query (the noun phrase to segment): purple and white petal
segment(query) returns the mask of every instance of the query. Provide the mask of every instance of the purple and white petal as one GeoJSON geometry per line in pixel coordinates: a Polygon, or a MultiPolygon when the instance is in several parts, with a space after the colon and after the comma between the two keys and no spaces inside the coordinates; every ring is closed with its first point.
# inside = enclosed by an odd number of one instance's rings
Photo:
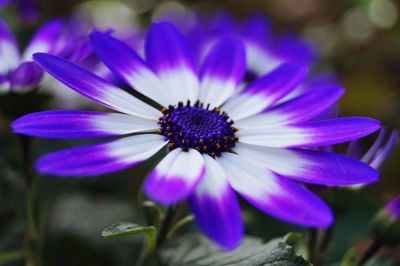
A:
{"type": "Polygon", "coordinates": [[[38,86],[43,77],[44,73],[41,67],[37,63],[33,62],[25,62],[19,65],[15,71],[11,72],[10,77],[10,90],[14,92],[22,92],[30,90],[38,86]]]}
{"type": "Polygon", "coordinates": [[[304,122],[317,116],[335,103],[341,96],[344,92],[343,88],[339,86],[330,86],[317,89],[316,91],[306,93],[300,96],[271,108],[262,113],[242,119],[236,122],[235,126],[239,128],[253,128],[282,125],[295,124],[304,122]]]}
{"type": "Polygon", "coordinates": [[[9,79],[5,76],[0,74],[0,94],[4,94],[9,92],[10,90],[10,83],[9,79]]]}
{"type": "Polygon", "coordinates": [[[290,149],[263,147],[238,143],[234,150],[241,156],[261,163],[273,171],[278,174],[298,181],[329,186],[343,186],[376,182],[379,177],[379,173],[368,165],[352,158],[338,154],[319,151],[298,149],[290,149]]]}
{"type": "Polygon", "coordinates": [[[25,50],[22,57],[22,61],[31,61],[34,53],[52,53],[56,50],[62,35],[64,28],[64,22],[60,19],[57,18],[50,21],[41,27],[33,37],[28,45],[25,50]]]}
{"type": "Polygon", "coordinates": [[[377,150],[373,158],[370,162],[369,165],[374,168],[378,169],[390,154],[393,150],[395,146],[398,139],[398,131],[394,130],[391,134],[385,145],[377,150]]]}
{"type": "Polygon", "coordinates": [[[136,52],[132,50],[129,46],[105,33],[99,32],[93,32],[90,37],[93,47],[97,55],[115,74],[136,90],[146,96],[156,101],[164,106],[168,106],[168,104],[177,104],[171,99],[169,99],[169,94],[158,77],[157,77],[153,71],[149,69],[145,63],[136,52]]]}
{"type": "Polygon", "coordinates": [[[20,56],[17,43],[13,34],[4,20],[0,18],[0,74],[6,75],[9,72],[14,69],[18,66],[20,60],[20,56]]]}
{"type": "Polygon", "coordinates": [[[210,103],[212,107],[218,107],[228,99],[233,94],[240,83],[241,82],[245,72],[245,53],[243,45],[240,39],[228,37],[223,39],[222,39],[214,46],[205,59],[200,71],[200,78],[201,82],[200,87],[200,101],[206,104],[210,103]]]}
{"type": "Polygon", "coordinates": [[[255,163],[242,156],[229,153],[225,153],[220,157],[217,160],[228,174],[229,182],[235,190],[248,201],[256,207],[265,212],[275,217],[295,224],[313,227],[329,227],[333,221],[333,214],[327,205],[315,195],[303,187],[284,178],[279,176],[260,164],[255,163]]]}
{"type": "Polygon", "coordinates": [[[78,147],[56,152],[46,155],[39,159],[36,165],[37,170],[43,174],[58,176],[77,177],[92,176],[110,173],[130,167],[140,163],[146,160],[156,153],[167,144],[163,137],[157,134],[146,134],[134,136],[126,137],[114,141],[98,144],[78,147]]]}
{"type": "Polygon", "coordinates": [[[39,63],[47,72],[70,88],[76,91],[86,97],[105,106],[124,113],[145,118],[155,119],[161,115],[161,112],[147,104],[139,100],[133,96],[90,72],[72,63],[53,55],[41,53],[36,53],[34,56],[35,61],[39,63]]]}
{"type": "Polygon", "coordinates": [[[199,181],[203,178],[205,171],[204,161],[200,153],[192,148],[187,151],[183,151],[180,147],[170,152],[155,168],[145,182],[144,186],[144,190],[147,196],[156,201],[163,204],[172,204],[182,200],[192,193],[199,181]]]}
{"type": "Polygon", "coordinates": [[[341,143],[360,138],[376,131],[381,127],[380,122],[374,119],[358,117],[351,117],[347,118],[332,119],[321,121],[312,122],[296,125],[288,125],[254,128],[244,128],[239,130],[236,135],[242,143],[264,146],[275,147],[315,147],[334,144],[341,143]]]}
{"type": "Polygon", "coordinates": [[[194,59],[187,41],[175,27],[169,23],[165,22],[161,22],[157,23],[153,23],[147,33],[145,47],[146,60],[149,65],[157,74],[162,81],[170,96],[175,102],[175,104],[180,101],[185,102],[189,100],[193,102],[198,99],[199,89],[199,84],[195,69],[194,59]]]}
{"type": "Polygon", "coordinates": [[[201,230],[212,240],[227,250],[232,249],[239,245],[243,237],[244,232],[239,203],[227,179],[226,173],[214,159],[207,155],[203,155],[206,170],[203,178],[197,186],[194,192],[189,196],[188,200],[196,221],[201,230]]]}
{"type": "Polygon", "coordinates": [[[289,93],[292,90],[297,87],[304,78],[307,73],[308,68],[304,65],[296,63],[286,63],[271,72],[249,84],[244,90],[242,94],[227,101],[222,108],[235,120],[239,120],[261,112],[289,93]]]}
{"type": "Polygon", "coordinates": [[[67,139],[115,136],[140,132],[156,132],[159,127],[157,121],[125,114],[85,111],[69,111],[46,111],[29,114],[18,119],[12,124],[13,131],[16,133],[39,137],[52,138],[67,138],[67,139]]]}
{"type": "Polygon", "coordinates": [[[274,70],[282,64],[285,63],[283,59],[278,57],[269,51],[265,46],[261,46],[253,42],[248,41],[245,43],[246,51],[246,62],[248,67],[248,71],[258,76],[264,75],[274,70]]]}

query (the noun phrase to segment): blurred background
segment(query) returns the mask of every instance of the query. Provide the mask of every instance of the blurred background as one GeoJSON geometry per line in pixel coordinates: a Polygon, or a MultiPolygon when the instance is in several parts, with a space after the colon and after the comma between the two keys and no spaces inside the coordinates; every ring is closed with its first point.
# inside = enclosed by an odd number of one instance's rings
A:
{"type": "MultiPolygon", "coordinates": [[[[390,130],[399,126],[400,112],[400,2],[393,0],[248,0],[200,1],[110,0],[96,1],[56,0],[20,1],[14,0],[1,10],[1,15],[10,25],[22,46],[40,24],[54,17],[88,16],[97,27],[104,28],[117,26],[120,30],[126,27],[126,31],[144,29],[151,21],[159,19],[167,12],[174,14],[183,19],[183,23],[189,25],[194,17],[194,10],[209,12],[223,9],[239,21],[256,12],[263,15],[271,22],[273,34],[277,36],[288,32],[297,34],[316,45],[319,56],[313,71],[326,71],[334,73],[346,90],[337,110],[339,116],[368,116],[381,120],[390,130]],[[20,2],[31,3],[32,16],[23,19],[19,16],[20,2]]],[[[112,239],[103,239],[100,232],[115,221],[128,221],[139,222],[143,220],[138,213],[137,201],[141,183],[155,162],[147,162],[136,167],[112,175],[82,179],[63,179],[36,175],[34,207],[41,240],[44,265],[86,265],[131,265],[137,258],[141,248],[141,237],[131,237],[112,239]]],[[[21,163],[21,148],[18,136],[12,134],[8,124],[16,117],[31,110],[49,110],[51,95],[33,95],[29,93],[22,95],[0,95],[0,103],[3,113],[0,117],[0,266],[5,251],[14,251],[12,259],[3,265],[25,265],[18,252],[30,239],[26,239],[25,186],[21,177],[26,170],[21,163]]],[[[340,260],[352,245],[359,254],[370,242],[367,233],[369,220],[381,206],[400,192],[400,150],[396,149],[382,166],[381,182],[355,192],[343,189],[322,190],[322,195],[335,210],[337,222],[332,234],[332,241],[327,251],[326,265],[330,265],[340,260]]],[[[293,231],[306,232],[304,228],[295,227],[271,218],[242,202],[247,234],[267,240],[293,231]]],[[[73,146],[84,142],[35,139],[32,148],[32,162],[47,152],[73,146]]],[[[385,248],[381,255],[400,265],[400,248],[385,248]]],[[[362,147],[366,150],[376,136],[372,136],[362,140],[362,147]]],[[[191,223],[184,227],[181,233],[195,229],[195,225],[191,223]]]]}

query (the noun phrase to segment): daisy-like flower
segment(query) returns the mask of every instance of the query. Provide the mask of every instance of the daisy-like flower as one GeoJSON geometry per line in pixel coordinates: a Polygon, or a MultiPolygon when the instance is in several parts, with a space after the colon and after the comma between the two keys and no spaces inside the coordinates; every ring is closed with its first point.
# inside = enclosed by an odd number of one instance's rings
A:
{"type": "Polygon", "coordinates": [[[326,109],[342,88],[334,86],[325,91],[325,97],[309,94],[270,108],[276,102],[293,90],[307,75],[307,67],[298,63],[287,63],[249,84],[237,96],[234,91],[239,89],[246,69],[244,45],[240,39],[228,37],[220,39],[210,50],[198,70],[188,42],[175,27],[165,22],[152,24],[145,39],[145,60],[128,46],[107,34],[96,32],[91,35],[93,47],[100,59],[118,76],[137,91],[155,102],[153,107],[95,75],[67,61],[52,55],[40,53],[34,55],[34,59],[51,75],[81,94],[120,113],[111,113],[80,111],[49,111],[30,114],[19,119],[12,124],[14,132],[33,136],[53,138],[87,138],[117,136],[122,138],[108,142],[60,151],[42,157],[37,164],[37,169],[44,174],[75,177],[101,175],[130,167],[146,160],[165,147],[170,151],[158,164],[145,181],[144,189],[148,197],[166,206],[187,199],[198,225],[208,237],[225,249],[236,248],[244,235],[239,205],[234,191],[259,209],[277,218],[299,225],[315,227],[327,227],[333,223],[332,212],[322,200],[295,181],[333,186],[344,186],[377,181],[379,173],[365,164],[342,155],[312,150],[308,148],[343,142],[362,137],[379,129],[381,124],[374,119],[356,117],[306,122],[326,109]]]}
{"type": "Polygon", "coordinates": [[[0,93],[17,92],[27,91],[36,87],[42,79],[43,75],[43,71],[36,63],[32,61],[32,54],[39,52],[56,53],[60,48],[60,42],[62,35],[64,24],[61,20],[55,19],[48,22],[39,29],[30,41],[22,54],[20,53],[16,39],[4,20],[0,19],[0,93]]]}

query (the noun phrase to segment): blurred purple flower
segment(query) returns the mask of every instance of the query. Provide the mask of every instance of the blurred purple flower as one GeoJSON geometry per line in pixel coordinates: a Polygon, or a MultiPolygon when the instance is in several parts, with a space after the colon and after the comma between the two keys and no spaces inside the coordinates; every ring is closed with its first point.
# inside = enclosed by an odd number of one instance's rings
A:
{"type": "Polygon", "coordinates": [[[37,162],[37,169],[43,174],[77,177],[106,174],[130,167],[146,160],[165,147],[169,146],[169,152],[153,170],[144,184],[146,194],[159,203],[168,205],[187,199],[199,226],[208,237],[225,249],[232,249],[239,244],[243,236],[243,227],[239,205],[234,191],[258,208],[277,218],[299,225],[315,227],[329,227],[333,221],[332,212],[322,200],[295,181],[332,186],[343,186],[376,182],[379,173],[367,165],[345,156],[307,149],[312,147],[345,142],[370,134],[380,128],[380,123],[374,119],[356,117],[324,120],[313,122],[308,121],[331,106],[344,90],[340,86],[332,85],[309,91],[280,104],[275,104],[297,87],[307,75],[307,66],[298,62],[288,62],[250,83],[241,91],[241,85],[246,71],[245,48],[241,38],[224,37],[214,43],[198,70],[188,42],[170,23],[160,22],[152,25],[148,31],[145,43],[145,61],[127,45],[105,33],[96,32],[91,35],[92,44],[99,58],[120,78],[140,93],[152,99],[164,108],[157,109],[88,71],[57,56],[42,53],[34,54],[35,60],[50,74],[74,90],[92,100],[122,113],[109,113],[82,111],[50,111],[31,114],[19,119],[12,124],[14,132],[34,136],[52,138],[88,138],[118,136],[123,137],[109,142],[69,149],[44,156],[37,162]]]}
{"type": "MultiPolygon", "coordinates": [[[[142,42],[141,35],[134,26],[129,33],[121,32],[117,29],[112,28],[100,29],[87,17],[80,13],[76,13],[70,18],[66,24],[66,30],[60,43],[61,51],[56,55],[90,71],[104,79],[114,84],[118,84],[122,83],[98,58],[95,53],[89,39],[89,33],[95,30],[104,31],[105,33],[119,36],[132,47],[137,48],[142,42]]],[[[61,109],[67,109],[85,106],[90,104],[90,101],[73,91],[56,79],[51,76],[46,74],[41,84],[41,89],[45,91],[53,96],[53,105],[61,109]]]]}
{"type": "Polygon", "coordinates": [[[246,52],[247,74],[251,76],[250,82],[255,78],[272,70],[287,61],[298,61],[304,63],[311,63],[316,59],[317,53],[317,47],[313,43],[305,41],[294,34],[287,33],[280,36],[274,36],[271,32],[270,26],[265,16],[259,15],[253,15],[248,17],[243,23],[239,23],[232,18],[229,14],[221,11],[205,15],[199,12],[195,13],[194,23],[189,23],[190,27],[184,22],[177,18],[177,13],[170,10],[165,14],[159,14],[162,18],[170,21],[183,30],[188,37],[196,51],[199,58],[202,59],[213,45],[217,41],[223,36],[235,36],[241,38],[244,43],[246,52]]]}
{"type": "Polygon", "coordinates": [[[399,221],[400,221],[400,196],[392,200],[386,205],[384,209],[389,213],[392,219],[392,220],[399,221]]]}
{"type": "Polygon", "coordinates": [[[60,41],[63,32],[64,24],[60,19],[54,19],[47,23],[39,29],[30,41],[22,54],[20,53],[16,39],[4,20],[0,19],[0,93],[17,92],[26,91],[37,87],[43,76],[43,71],[36,63],[32,61],[32,54],[39,52],[56,53],[61,49],[59,39],[60,41]]]}

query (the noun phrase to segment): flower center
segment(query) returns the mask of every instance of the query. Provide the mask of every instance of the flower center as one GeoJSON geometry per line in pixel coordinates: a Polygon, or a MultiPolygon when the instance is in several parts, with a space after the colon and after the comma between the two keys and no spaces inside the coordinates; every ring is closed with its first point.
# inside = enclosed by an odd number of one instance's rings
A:
{"type": "Polygon", "coordinates": [[[213,157],[220,156],[222,152],[233,152],[232,149],[239,138],[235,137],[236,128],[232,127],[233,122],[226,113],[217,108],[210,110],[208,104],[206,108],[198,100],[192,107],[189,100],[185,105],[180,101],[176,107],[171,105],[162,110],[163,116],[159,118],[160,132],[169,142],[170,151],[176,148],[181,148],[185,150],[192,148],[202,153],[208,154],[213,157]]]}

